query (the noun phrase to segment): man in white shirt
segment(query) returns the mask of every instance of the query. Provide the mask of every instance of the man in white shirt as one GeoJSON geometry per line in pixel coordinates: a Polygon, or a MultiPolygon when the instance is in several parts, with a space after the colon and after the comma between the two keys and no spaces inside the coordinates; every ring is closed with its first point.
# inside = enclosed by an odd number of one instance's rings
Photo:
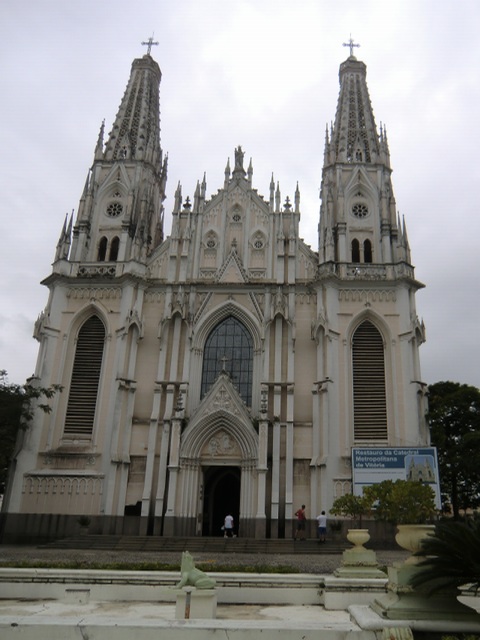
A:
{"type": "Polygon", "coordinates": [[[317,519],[318,527],[318,534],[319,542],[325,542],[326,540],[327,521],[327,517],[325,513],[325,511],[322,511],[320,515],[315,519],[317,519]]]}
{"type": "Polygon", "coordinates": [[[224,523],[224,537],[233,537],[234,519],[231,515],[227,515],[225,518],[224,523]]]}

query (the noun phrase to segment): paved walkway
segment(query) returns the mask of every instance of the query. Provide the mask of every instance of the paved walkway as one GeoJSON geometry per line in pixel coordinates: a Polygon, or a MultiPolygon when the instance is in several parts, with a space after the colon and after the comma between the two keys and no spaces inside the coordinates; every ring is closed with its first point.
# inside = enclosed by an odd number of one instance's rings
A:
{"type": "Polygon", "coordinates": [[[4,640],[15,640],[20,637],[24,640],[77,640],[81,638],[92,640],[157,640],[161,638],[165,640],[210,640],[214,637],[220,639],[255,640],[260,637],[266,640],[317,640],[320,636],[325,640],[352,640],[352,633],[359,632],[359,640],[375,640],[375,634],[365,634],[350,618],[348,612],[328,612],[317,606],[290,607],[256,606],[218,606],[216,619],[176,620],[175,605],[131,603],[93,602],[89,604],[73,606],[56,601],[23,603],[3,601],[0,605],[0,637],[4,640]]]}

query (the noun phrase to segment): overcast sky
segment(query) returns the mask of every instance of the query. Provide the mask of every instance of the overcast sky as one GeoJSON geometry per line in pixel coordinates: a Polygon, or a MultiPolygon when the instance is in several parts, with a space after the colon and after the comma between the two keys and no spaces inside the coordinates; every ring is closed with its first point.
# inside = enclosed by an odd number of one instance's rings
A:
{"type": "Polygon", "coordinates": [[[193,195],[196,183],[206,172],[208,197],[223,186],[225,164],[237,145],[242,145],[247,165],[252,157],[254,187],[268,199],[271,174],[280,184],[282,200],[293,197],[297,181],[301,192],[301,236],[316,250],[325,125],[334,118],[338,93],[338,68],[349,52],[342,45],[351,36],[361,45],[355,55],[367,64],[367,81],[377,123],[387,124],[397,208],[406,221],[416,277],[427,286],[417,293],[417,313],[426,323],[427,341],[421,348],[422,377],[428,384],[447,379],[480,387],[479,290],[480,209],[477,203],[480,183],[479,136],[480,80],[480,2],[473,0],[139,0],[6,0],[0,1],[0,122],[2,195],[0,199],[1,277],[0,284],[0,368],[8,370],[10,382],[22,383],[34,370],[39,345],[32,337],[33,323],[47,302],[48,290],[39,283],[49,274],[65,213],[77,208],[103,118],[109,132],[128,80],[132,60],[147,52],[140,44],[153,34],[160,44],[151,50],[163,73],[160,91],[162,146],[169,156],[165,232],[169,234],[174,190],[180,180],[184,197],[193,195]]]}

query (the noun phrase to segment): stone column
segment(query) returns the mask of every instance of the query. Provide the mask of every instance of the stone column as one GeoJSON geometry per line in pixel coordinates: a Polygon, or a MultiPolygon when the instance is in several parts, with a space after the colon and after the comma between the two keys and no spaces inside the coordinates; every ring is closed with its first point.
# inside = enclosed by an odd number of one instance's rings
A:
{"type": "Polygon", "coordinates": [[[168,467],[169,475],[169,485],[167,503],[167,507],[164,522],[164,535],[169,536],[176,534],[175,533],[176,501],[180,451],[181,420],[176,417],[172,420],[172,432],[170,446],[170,458],[168,467]]]}
{"type": "Polygon", "coordinates": [[[262,416],[259,426],[258,456],[257,467],[257,510],[255,520],[255,538],[264,538],[266,534],[266,512],[265,508],[266,496],[266,483],[267,463],[268,441],[268,422],[266,418],[266,390],[262,390],[262,416]]]}

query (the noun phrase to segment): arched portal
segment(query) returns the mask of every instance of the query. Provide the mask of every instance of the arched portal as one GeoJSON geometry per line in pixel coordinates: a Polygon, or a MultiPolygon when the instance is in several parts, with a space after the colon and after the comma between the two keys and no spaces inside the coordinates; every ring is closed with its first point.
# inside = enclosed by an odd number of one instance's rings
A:
{"type": "Polygon", "coordinates": [[[204,491],[203,510],[202,535],[207,536],[218,536],[223,535],[222,528],[225,516],[229,514],[233,516],[235,525],[234,526],[235,533],[238,534],[238,527],[240,512],[240,497],[241,471],[239,467],[231,466],[210,466],[204,468],[204,491]]]}

